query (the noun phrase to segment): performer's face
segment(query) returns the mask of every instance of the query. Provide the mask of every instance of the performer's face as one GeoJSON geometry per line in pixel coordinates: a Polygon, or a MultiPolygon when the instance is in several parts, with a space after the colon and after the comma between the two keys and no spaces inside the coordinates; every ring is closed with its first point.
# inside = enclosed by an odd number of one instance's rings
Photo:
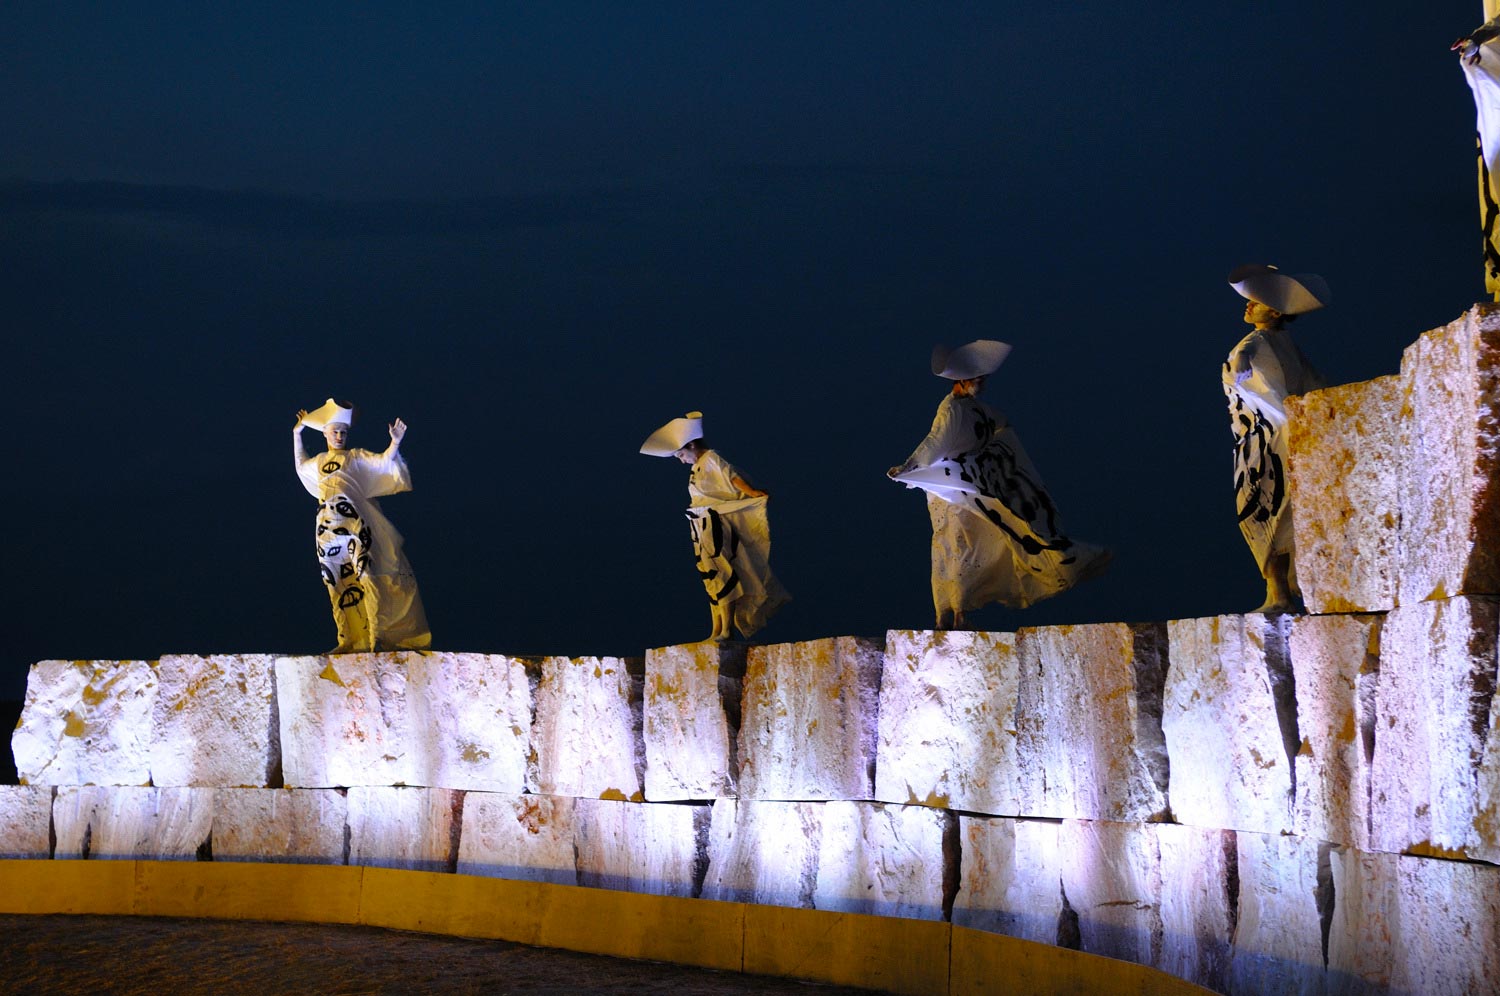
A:
{"type": "Polygon", "coordinates": [[[325,438],[329,446],[334,449],[344,449],[346,444],[349,426],[342,423],[333,423],[325,426],[324,431],[325,438]]]}
{"type": "Polygon", "coordinates": [[[1244,322],[1258,327],[1277,324],[1282,317],[1281,313],[1265,304],[1252,300],[1247,300],[1243,318],[1244,322]]]}
{"type": "Polygon", "coordinates": [[[674,454],[677,459],[684,464],[691,465],[695,463],[698,455],[695,447],[688,445],[674,452],[674,454]]]}

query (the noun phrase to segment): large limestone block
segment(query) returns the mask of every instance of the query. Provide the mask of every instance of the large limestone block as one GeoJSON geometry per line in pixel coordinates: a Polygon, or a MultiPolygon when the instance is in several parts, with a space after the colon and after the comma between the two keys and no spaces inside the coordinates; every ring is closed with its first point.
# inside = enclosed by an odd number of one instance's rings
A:
{"type": "Polygon", "coordinates": [[[717,800],[713,805],[709,844],[709,861],[701,898],[721,901],[812,908],[818,870],[823,805],[815,803],[733,800],[717,800]]]}
{"type": "Polygon", "coordinates": [[[1158,840],[1154,825],[1067,820],[1062,825],[1059,848],[1062,854],[1062,885],[1066,903],[1076,914],[1080,948],[1086,952],[1154,966],[1162,955],[1163,929],[1161,910],[1162,883],[1158,840]]]}
{"type": "Polygon", "coordinates": [[[1308,610],[1317,613],[1383,611],[1395,606],[1400,549],[1403,408],[1406,397],[1401,378],[1391,376],[1324,389],[1288,399],[1290,474],[1297,578],[1308,610]]]}
{"type": "Polygon", "coordinates": [[[1019,687],[1015,634],[959,631],[899,631],[888,631],[879,694],[875,797],[882,801],[956,809],[979,813],[1012,814],[1020,812],[1016,704],[1019,687]]]}
{"type": "Polygon", "coordinates": [[[565,885],[579,885],[574,827],[574,801],[571,797],[477,793],[465,795],[457,873],[565,885]]]}
{"type": "Polygon", "coordinates": [[[591,799],[576,799],[574,810],[579,885],[649,894],[694,897],[698,886],[697,877],[706,865],[711,806],[665,803],[638,803],[591,799]]]}
{"type": "Polygon", "coordinates": [[[20,786],[0,785],[0,859],[46,859],[52,857],[50,839],[53,789],[49,786],[20,786]]]}
{"type": "Polygon", "coordinates": [[[544,794],[640,801],[645,760],[642,730],[640,661],[609,657],[547,657],[541,663],[541,676],[535,692],[535,716],[532,733],[535,767],[528,776],[528,791],[544,794]]]}
{"type": "Polygon", "coordinates": [[[349,864],[423,871],[450,872],[455,871],[462,820],[464,792],[436,788],[356,787],[348,791],[349,864]]]}
{"type": "Polygon", "coordinates": [[[1299,731],[1302,739],[1295,762],[1294,828],[1298,835],[1369,849],[1371,772],[1376,736],[1376,696],[1380,667],[1381,615],[1302,616],[1293,621],[1288,643],[1295,682],[1299,731]]]}
{"type": "Polygon", "coordinates": [[[1065,929],[1059,844],[1060,822],[960,816],[961,882],[952,908],[952,923],[1047,944],[1061,944],[1060,938],[1071,930],[1071,916],[1065,929]]]}
{"type": "Polygon", "coordinates": [[[705,642],[647,650],[646,654],[643,723],[645,754],[645,797],[651,800],[707,800],[734,796],[738,777],[737,742],[746,651],[744,645],[705,642]]]}
{"type": "Polygon", "coordinates": [[[1294,771],[1292,760],[1300,746],[1293,681],[1286,640],[1291,617],[1254,614],[1170,621],[1170,660],[1163,713],[1163,728],[1170,759],[1170,803],[1177,822],[1199,826],[1267,833],[1290,832],[1294,771]]]}
{"type": "Polygon", "coordinates": [[[946,858],[957,858],[957,821],[952,814],[924,807],[847,802],[824,803],[818,865],[813,897],[815,909],[932,920],[943,920],[946,858]]]}
{"type": "MultiPolygon", "coordinates": [[[[1401,606],[1389,613],[1383,625],[1372,780],[1371,848],[1385,852],[1435,848],[1450,853],[1495,846],[1495,822],[1480,807],[1480,772],[1494,718],[1492,712],[1497,676],[1496,636],[1500,629],[1500,599],[1460,597],[1401,606]]],[[[1491,771],[1484,774],[1491,784],[1496,775],[1491,771]]]]}
{"type": "Polygon", "coordinates": [[[263,787],[280,785],[280,741],[275,698],[274,657],[270,655],[163,655],[156,666],[158,684],[153,711],[150,752],[151,780],[157,786],[263,787]]]}
{"type": "Polygon", "coordinates": [[[460,653],[396,652],[277,659],[276,670],[285,785],[299,787],[420,785],[446,788],[522,792],[530,746],[530,686],[523,662],[508,656],[460,653]]]}
{"type": "Polygon", "coordinates": [[[347,805],[344,793],[334,790],[250,789],[228,788],[213,792],[212,853],[215,861],[277,862],[313,864],[347,864],[347,805]]]}
{"type": "Polygon", "coordinates": [[[1167,815],[1168,757],[1162,726],[1163,695],[1168,665],[1166,627],[1160,624],[1130,625],[1118,623],[1022,629],[1017,638],[1020,678],[1019,704],[1016,709],[1022,782],[1021,812],[1029,816],[1147,822],[1167,815]]]}
{"type": "Polygon", "coordinates": [[[1401,370],[1410,413],[1401,486],[1401,544],[1398,604],[1465,594],[1500,594],[1500,307],[1487,303],[1477,305],[1454,323],[1425,333],[1403,355],[1401,370]]]}
{"type": "Polygon", "coordinates": [[[105,859],[192,860],[208,854],[212,827],[214,790],[206,788],[161,788],[126,786],[85,786],[58,788],[53,808],[53,822],[56,834],[56,859],[105,859]]]}
{"type": "Polygon", "coordinates": [[[72,661],[48,660],[31,665],[21,719],[12,736],[12,748],[20,783],[38,785],[146,785],[150,778],[151,713],[158,686],[155,666],[145,661],[72,661]]]}
{"type": "Polygon", "coordinates": [[[1226,990],[1232,953],[1232,936],[1236,915],[1235,898],[1230,889],[1237,869],[1237,845],[1235,832],[1158,823],[1152,827],[1158,841],[1161,887],[1159,912],[1163,933],[1161,949],[1154,967],[1219,993],[1226,990]]]}
{"type": "Polygon", "coordinates": [[[1239,900],[1229,987],[1230,993],[1324,993],[1324,949],[1325,923],[1333,910],[1334,894],[1329,858],[1334,846],[1307,838],[1241,833],[1236,836],[1239,900]]]}
{"type": "Polygon", "coordinates": [[[872,768],[875,763],[879,683],[884,656],[882,642],[855,637],[840,637],[800,643],[752,647],[747,664],[739,745],[741,799],[783,800],[870,799],[874,791],[872,768]]]}

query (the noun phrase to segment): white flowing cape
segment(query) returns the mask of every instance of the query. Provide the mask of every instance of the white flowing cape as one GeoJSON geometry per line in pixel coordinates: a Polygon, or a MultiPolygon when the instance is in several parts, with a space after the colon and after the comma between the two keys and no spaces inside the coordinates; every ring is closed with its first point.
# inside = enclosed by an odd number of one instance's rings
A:
{"type": "Polygon", "coordinates": [[[1500,294],[1500,52],[1495,41],[1479,46],[1479,61],[1473,65],[1460,58],[1460,63],[1474,99],[1479,146],[1478,189],[1481,211],[1481,223],[1485,246],[1485,268],[1487,289],[1492,294],[1500,294]]]}

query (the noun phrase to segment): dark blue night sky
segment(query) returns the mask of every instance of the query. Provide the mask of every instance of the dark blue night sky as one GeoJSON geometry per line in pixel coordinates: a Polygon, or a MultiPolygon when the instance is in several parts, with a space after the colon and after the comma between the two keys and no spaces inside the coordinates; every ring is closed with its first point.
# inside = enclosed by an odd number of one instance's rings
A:
{"type": "Polygon", "coordinates": [[[336,639],[312,549],[313,504],[291,471],[292,417],[332,394],[360,404],[353,444],[383,448],[385,421],[404,417],[416,491],[384,501],[419,577],[438,650],[621,655],[705,636],[709,621],[684,522],[686,467],[635,453],[652,428],[690,409],[703,409],[716,446],[772,494],[773,565],[797,600],[758,637],[770,642],[931,625],[924,500],[883,478],[922,438],[946,386],[926,370],[931,345],[997,337],[1016,347],[985,393],[1016,425],[1075,536],[1115,549],[1107,576],[1024,613],[994,608],[973,615],[980,627],[1173,618],[1252,609],[1263,587],[1232,516],[1230,437],[1218,366],[1245,329],[1226,272],[1248,260],[1323,273],[1335,303],[1295,326],[1300,345],[1334,383],[1395,372],[1403,346],[1483,296],[1474,177],[1473,105],[1448,43],[1482,19],[1476,0],[1437,4],[759,4],[317,5],[13,4],[0,11],[0,254],[10,431],[8,634],[0,661],[0,698],[18,698],[34,659],[149,657],[171,652],[321,652],[336,639]]]}

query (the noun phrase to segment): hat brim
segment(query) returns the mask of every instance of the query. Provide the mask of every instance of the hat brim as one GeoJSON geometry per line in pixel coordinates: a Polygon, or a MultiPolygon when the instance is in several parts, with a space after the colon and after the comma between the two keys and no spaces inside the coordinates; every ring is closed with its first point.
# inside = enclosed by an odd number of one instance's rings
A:
{"type": "Polygon", "coordinates": [[[1325,280],[1316,274],[1286,274],[1267,264],[1249,264],[1237,268],[1229,274],[1228,282],[1242,297],[1265,305],[1284,315],[1297,315],[1324,308],[1331,300],[1331,292],[1325,280]]]}
{"type": "Polygon", "coordinates": [[[662,457],[670,457],[687,444],[703,437],[702,422],[702,413],[692,412],[685,417],[674,419],[659,428],[649,436],[640,448],[640,453],[651,456],[662,457]]]}
{"type": "Polygon", "coordinates": [[[973,379],[991,374],[1002,364],[1012,348],[1009,344],[994,340],[979,339],[951,350],[941,345],[934,348],[931,365],[932,371],[936,376],[955,381],[973,379]]]}

